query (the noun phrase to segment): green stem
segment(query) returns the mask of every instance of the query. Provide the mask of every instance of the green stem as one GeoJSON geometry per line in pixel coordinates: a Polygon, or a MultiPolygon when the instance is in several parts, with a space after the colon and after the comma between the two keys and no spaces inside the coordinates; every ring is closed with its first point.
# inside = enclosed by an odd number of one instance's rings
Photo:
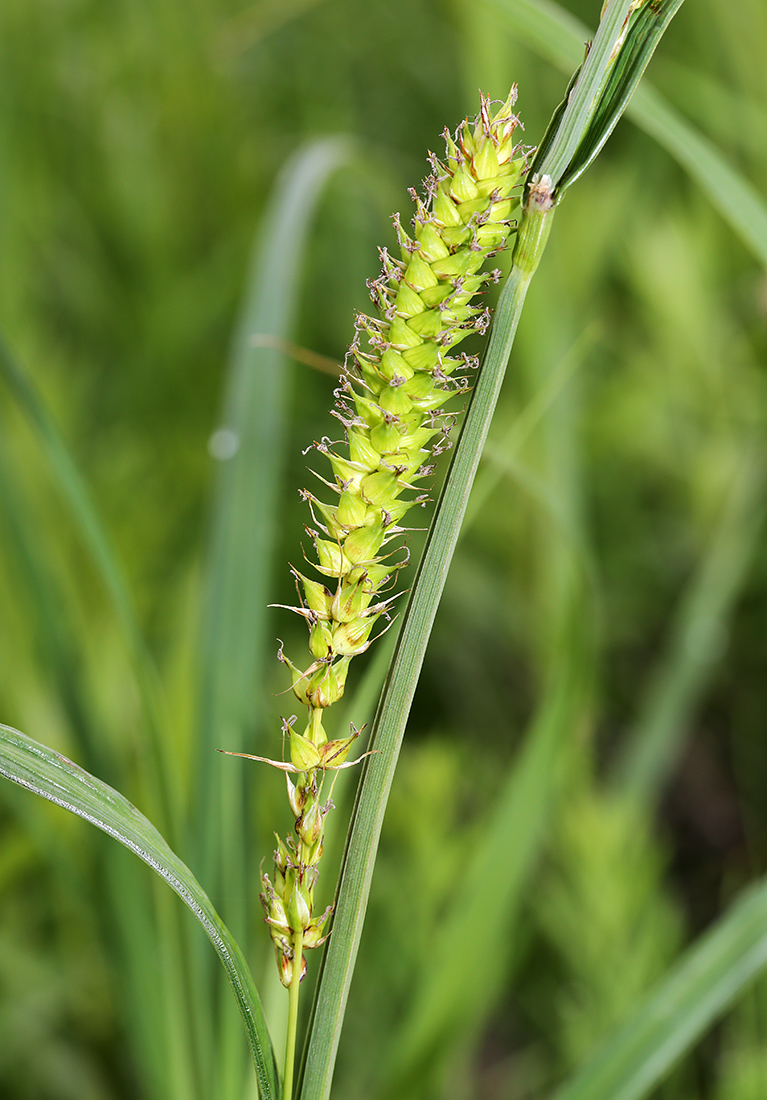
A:
{"type": "Polygon", "coordinates": [[[293,966],[291,982],[289,989],[289,1009],[282,1100],[292,1100],[295,1055],[299,997],[299,991],[302,967],[303,941],[304,934],[302,929],[295,933],[293,944],[294,949],[293,966]]]}

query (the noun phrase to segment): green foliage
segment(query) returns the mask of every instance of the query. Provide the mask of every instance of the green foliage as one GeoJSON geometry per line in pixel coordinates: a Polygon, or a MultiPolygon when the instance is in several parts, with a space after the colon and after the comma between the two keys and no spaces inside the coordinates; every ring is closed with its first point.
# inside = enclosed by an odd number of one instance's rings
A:
{"type": "MultiPolygon", "coordinates": [[[[362,941],[333,1095],[542,1100],[582,1066],[561,1096],[663,1095],[663,1100],[754,1100],[764,1094],[764,982],[742,995],[713,1041],[698,1042],[763,964],[761,892],[730,903],[765,864],[764,614],[765,257],[764,5],[684,5],[628,112],[604,153],[567,195],[532,289],[420,680],[382,837],[383,864],[362,941]]],[[[126,795],[166,833],[241,943],[257,981],[277,1051],[287,1012],[257,908],[258,864],[273,851],[272,829],[291,827],[281,784],[213,748],[272,754],[280,716],[291,712],[268,650],[278,634],[293,653],[302,631],[265,605],[295,599],[282,573],[302,530],[303,447],[326,433],[333,382],[262,342],[224,377],[254,235],[281,165],[307,140],[338,132],[355,137],[355,160],[319,194],[338,148],[312,178],[304,225],[292,224],[296,269],[266,277],[286,313],[241,311],[244,325],[341,362],[379,243],[395,243],[386,223],[444,126],[475,110],[477,87],[499,98],[517,81],[526,142],[539,141],[599,12],[584,0],[561,8],[543,0],[364,5],[342,0],[249,6],[229,0],[103,6],[95,0],[11,0],[1,8],[0,316],[28,397],[26,413],[4,381],[0,399],[0,717],[70,756],[126,795]],[[253,424],[245,397],[218,417],[219,394],[254,368],[287,384],[260,416],[244,482],[211,437],[235,405],[242,424],[253,424]],[[254,531],[247,503],[259,492],[270,527],[254,531]]],[[[96,831],[6,784],[0,796],[0,1092],[11,1098],[238,1100],[253,1093],[240,1018],[208,943],[162,883],[96,831]]],[[[360,726],[370,710],[349,681],[344,718],[360,726]]],[[[324,863],[340,862],[341,828],[329,833],[324,863]]],[[[384,676],[369,660],[368,683],[384,676]]]]}
{"type": "Polygon", "coordinates": [[[160,875],[194,913],[219,954],[235,994],[251,1045],[261,1095],[267,1100],[278,1095],[277,1075],[262,1009],[244,958],[204,892],[189,870],[169,848],[154,826],[121,795],[61,755],[33,741],[17,731],[0,726],[0,773],[27,789],[91,822],[131,850],[160,875]]]}

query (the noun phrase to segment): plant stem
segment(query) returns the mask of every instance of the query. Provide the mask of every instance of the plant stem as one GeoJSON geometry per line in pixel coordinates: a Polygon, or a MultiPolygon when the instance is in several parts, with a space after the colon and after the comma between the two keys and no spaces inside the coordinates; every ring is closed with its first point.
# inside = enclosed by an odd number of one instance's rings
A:
{"type": "Polygon", "coordinates": [[[289,989],[289,1009],[283,1085],[283,1100],[292,1100],[296,1040],[300,983],[302,968],[303,938],[304,934],[302,929],[295,933],[293,944],[294,951],[292,977],[289,989]]]}

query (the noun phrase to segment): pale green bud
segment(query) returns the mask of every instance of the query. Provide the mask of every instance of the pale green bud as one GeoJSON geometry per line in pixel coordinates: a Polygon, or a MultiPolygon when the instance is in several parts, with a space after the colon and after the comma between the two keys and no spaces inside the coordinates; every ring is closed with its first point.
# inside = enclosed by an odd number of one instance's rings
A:
{"type": "Polygon", "coordinates": [[[444,188],[444,184],[440,184],[437,191],[434,202],[434,214],[438,222],[444,227],[454,227],[461,225],[461,217],[454,202],[446,192],[444,188]]]}
{"type": "MultiPolygon", "coordinates": [[[[395,316],[392,322],[389,337],[390,342],[395,349],[401,350],[416,346],[421,343],[421,339],[409,326],[402,318],[395,316]]],[[[375,445],[371,435],[371,442],[375,445]]]]}
{"type": "MultiPolygon", "coordinates": [[[[275,945],[281,983],[287,988],[291,987],[293,972],[293,957],[275,945]]],[[[307,972],[307,962],[305,956],[302,955],[302,971],[300,981],[303,981],[307,972]]]]}
{"type": "Polygon", "coordinates": [[[289,853],[282,839],[275,833],[275,838],[277,842],[277,848],[274,853],[275,868],[284,875],[290,861],[289,853]]]}
{"type": "Polygon", "coordinates": [[[435,271],[441,278],[453,278],[475,273],[483,261],[482,253],[474,252],[466,247],[433,265],[435,271]]]}
{"type": "MultiPolygon", "coordinates": [[[[307,703],[306,691],[307,677],[306,673],[295,666],[291,660],[280,650],[279,654],[279,658],[289,669],[291,676],[292,687],[295,695],[298,700],[303,703],[307,703]]],[[[287,727],[284,723],[284,731],[287,732],[287,727]]]]}
{"type": "Polygon", "coordinates": [[[293,575],[301,582],[307,606],[315,613],[323,618],[327,618],[330,612],[331,594],[324,585],[306,577],[293,568],[293,575]]]}
{"type": "Polygon", "coordinates": [[[382,357],[381,362],[381,373],[386,381],[390,381],[394,378],[401,378],[408,379],[412,377],[414,372],[413,368],[401,354],[392,348],[387,348],[382,357]]]}
{"type": "Polygon", "coordinates": [[[381,471],[368,475],[361,484],[361,492],[367,502],[376,505],[385,505],[395,497],[399,490],[396,477],[393,473],[386,471],[381,471]]]}
{"type": "Polygon", "coordinates": [[[465,165],[460,165],[452,178],[447,184],[452,198],[458,203],[473,199],[477,197],[478,191],[476,183],[465,165]]]}
{"type": "Polygon", "coordinates": [[[426,288],[436,286],[438,281],[430,266],[425,260],[419,251],[413,253],[402,280],[415,290],[419,292],[426,288]]]}
{"type": "Polygon", "coordinates": [[[453,286],[442,283],[437,286],[432,288],[428,288],[421,293],[422,300],[428,307],[433,308],[439,306],[441,302],[455,294],[453,286]]]}
{"type": "Polygon", "coordinates": [[[398,313],[408,318],[422,312],[425,307],[418,293],[414,290],[404,280],[400,283],[395,303],[395,308],[398,313]]]}
{"type": "Polygon", "coordinates": [[[494,144],[491,140],[484,140],[480,145],[472,160],[472,167],[476,178],[481,179],[495,177],[499,174],[500,168],[498,157],[494,144]]]}
{"type": "Polygon", "coordinates": [[[438,363],[441,351],[440,345],[435,342],[422,343],[420,346],[410,348],[403,352],[403,356],[414,370],[432,370],[438,363]]]}
{"type": "Polygon", "coordinates": [[[405,434],[401,438],[401,446],[403,451],[410,451],[419,450],[426,445],[437,432],[435,429],[427,428],[422,428],[405,434]]]}
{"type": "Polygon", "coordinates": [[[381,391],[379,398],[379,403],[381,407],[391,414],[398,416],[409,413],[412,408],[412,404],[403,385],[401,386],[385,386],[381,391]]]}
{"type": "Polygon", "coordinates": [[[324,942],[327,937],[322,935],[325,926],[334,909],[334,906],[328,906],[324,913],[319,917],[314,919],[305,931],[304,938],[304,947],[311,948],[319,946],[324,942]]]}
{"type": "Polygon", "coordinates": [[[400,432],[395,422],[390,423],[385,423],[371,431],[371,440],[383,455],[398,450],[400,446],[400,432]]]}
{"type": "Polygon", "coordinates": [[[310,902],[303,884],[297,882],[289,898],[287,908],[287,918],[293,931],[298,931],[307,928],[311,922],[311,915],[310,902]]]}
{"type": "Polygon", "coordinates": [[[357,567],[349,574],[349,582],[354,583],[362,578],[372,591],[378,590],[393,572],[392,566],[384,563],[369,562],[357,567]]]}
{"type": "Polygon", "coordinates": [[[364,475],[367,468],[342,458],[332,452],[328,451],[327,454],[334,473],[338,479],[344,483],[345,488],[357,488],[361,479],[364,475]]]}
{"type": "Polygon", "coordinates": [[[485,225],[479,227],[477,231],[477,238],[479,242],[483,247],[494,248],[502,243],[506,235],[504,227],[488,221],[485,225]]]}
{"type": "Polygon", "coordinates": [[[442,259],[449,255],[449,249],[442,239],[436,227],[430,223],[416,223],[416,236],[419,241],[421,254],[426,262],[431,265],[436,260],[442,259]]]}
{"type": "Polygon", "coordinates": [[[290,806],[293,813],[296,818],[300,817],[307,798],[307,793],[305,788],[302,783],[294,786],[286,771],[286,776],[288,796],[290,806]]]}
{"type": "MultiPolygon", "coordinates": [[[[333,603],[333,618],[339,622],[349,621],[359,616],[369,605],[372,595],[372,587],[364,577],[354,581],[340,586],[333,603]]],[[[379,509],[377,517],[380,521],[381,514],[379,509]]]]}
{"type": "Polygon", "coordinates": [[[352,565],[338,545],[321,539],[316,539],[314,544],[316,549],[319,562],[319,570],[326,575],[336,577],[343,576],[352,565]]]}
{"type": "Polygon", "coordinates": [[[349,445],[350,449],[350,456],[355,466],[355,475],[362,471],[364,477],[364,471],[373,470],[377,468],[380,461],[380,453],[371,445],[368,434],[358,429],[350,431],[349,445]]]}
{"type": "Polygon", "coordinates": [[[359,494],[345,491],[340,496],[337,512],[339,522],[347,527],[357,527],[364,523],[366,511],[365,502],[359,494]]]}
{"type": "Polygon", "coordinates": [[[329,741],[322,749],[322,767],[329,768],[337,767],[345,761],[353,744],[359,735],[359,731],[356,731],[348,738],[329,741]]]}
{"type": "Polygon", "coordinates": [[[314,497],[310,497],[311,501],[313,505],[320,514],[325,522],[325,525],[330,536],[336,538],[340,537],[342,530],[337,519],[337,507],[328,505],[314,497]]]}
{"type": "Polygon", "coordinates": [[[320,754],[317,747],[306,737],[290,729],[290,746],[291,762],[300,771],[306,771],[316,768],[320,762],[320,754]]]}
{"type": "Polygon", "coordinates": [[[368,647],[368,641],[374,622],[372,618],[360,618],[351,622],[340,624],[334,632],[333,641],[334,652],[346,656],[352,656],[364,652],[368,647]]]}
{"type": "MultiPolygon", "coordinates": [[[[418,372],[409,382],[405,383],[405,387],[412,402],[416,403],[420,407],[435,407],[446,400],[448,396],[445,391],[437,388],[431,375],[425,372],[418,372]]],[[[365,486],[366,482],[362,482],[362,492],[366,494],[365,486]]]]}
{"type": "Polygon", "coordinates": [[[444,329],[446,320],[444,313],[438,310],[427,310],[410,319],[409,324],[413,330],[426,339],[430,339],[436,337],[444,329]]]}
{"type": "Polygon", "coordinates": [[[382,422],[383,417],[377,403],[370,399],[361,395],[355,393],[354,398],[357,411],[364,420],[368,428],[373,428],[382,422]]]}
{"type": "Polygon", "coordinates": [[[310,632],[309,648],[313,656],[318,659],[323,659],[327,657],[331,649],[332,637],[332,633],[327,621],[318,621],[312,628],[310,632]]]}
{"type": "Polygon", "coordinates": [[[323,816],[318,802],[314,801],[306,810],[302,817],[296,822],[296,832],[305,845],[313,847],[320,837],[322,830],[323,816]]]}
{"type": "MultiPolygon", "coordinates": [[[[346,667],[342,667],[343,661],[333,665],[325,665],[312,674],[307,685],[306,692],[307,701],[313,708],[324,709],[333,704],[343,695],[346,677],[346,667]]],[[[332,653],[335,639],[331,635],[328,648],[332,653]]],[[[318,743],[317,738],[313,737],[314,742],[318,743]]]]}
{"type": "Polygon", "coordinates": [[[448,228],[443,231],[444,240],[449,246],[452,251],[470,243],[472,239],[473,233],[472,228],[462,224],[461,226],[457,227],[448,228]]]}
{"type": "Polygon", "coordinates": [[[358,528],[348,534],[344,543],[344,553],[349,561],[356,564],[374,559],[383,541],[385,533],[381,525],[376,526],[367,526],[358,528]]]}
{"type": "Polygon", "coordinates": [[[481,213],[487,210],[488,206],[488,200],[486,196],[479,196],[478,198],[461,203],[458,208],[463,222],[466,223],[471,219],[473,215],[481,213]]]}
{"type": "Polygon", "coordinates": [[[397,524],[412,507],[417,501],[399,500],[390,505],[387,511],[388,516],[391,523],[397,524]]]}

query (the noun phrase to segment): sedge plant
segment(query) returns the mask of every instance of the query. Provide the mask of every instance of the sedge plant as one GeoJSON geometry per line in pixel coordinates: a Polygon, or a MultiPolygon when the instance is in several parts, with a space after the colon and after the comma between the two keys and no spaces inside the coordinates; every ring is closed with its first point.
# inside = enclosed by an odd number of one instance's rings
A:
{"type": "Polygon", "coordinates": [[[288,798],[295,821],[295,835],[277,842],[273,881],[264,873],[262,898],[283,984],[291,991],[284,1075],[284,1094],[291,1096],[300,983],[306,971],[305,951],[323,944],[332,906],[319,915],[314,910],[314,893],[324,841],[324,820],[333,804],[329,796],[323,803],[327,773],[351,766],[347,757],[360,732],[353,727],[349,736],[329,739],[324,724],[326,712],[343,694],[351,660],[368,649],[376,623],[388,618],[396,596],[387,593],[408,557],[401,552],[402,520],[413,507],[427,501],[418,486],[435,471],[430,461],[447,447],[455,416],[445,404],[468,391],[478,359],[454,351],[471,332],[486,332],[490,312],[474,302],[489,282],[498,282],[500,271],[483,272],[484,264],[508,245],[526,160],[515,134],[519,121],[513,112],[518,90],[513,87],[505,102],[493,105],[483,96],[475,123],[465,120],[453,137],[447,130],[445,158],[432,157],[423,199],[412,191],[416,205],[412,238],[395,215],[400,256],[381,250],[382,272],[369,286],[379,317],[358,316],[334,411],[346,434],[342,445],[324,439],[313,447],[329,461],[333,480],[317,475],[338,498],[330,505],[305,489],[312,522],[307,528],[317,559],[311,563],[323,582],[292,569],[302,599],[294,611],[305,619],[309,632],[310,663],[302,670],[279,649],[291,675],[293,695],[306,707],[306,728],[298,730],[295,718],[283,721],[283,735],[290,747],[290,762],[266,761],[286,773],[288,798]]]}
{"type": "Polygon", "coordinates": [[[273,871],[262,876],[262,900],[282,984],[289,989],[289,1025],[283,1073],[280,1080],[257,993],[240,950],[195,879],[145,817],[108,786],[18,732],[3,728],[0,769],[8,778],[90,820],[130,848],[165,878],[197,916],[223,961],[245,1023],[262,1096],[268,1100],[294,1096],[298,1002],[306,952],[327,942],[308,1032],[300,1086],[302,1100],[320,1100],[329,1094],[336,1048],[355,959],[385,803],[426,644],[528,288],[540,260],[560,197],[595,157],[623,111],[658,40],[682,0],[610,0],[596,37],[533,157],[516,142],[515,88],[500,105],[482,97],[476,119],[447,134],[445,156],[432,158],[423,196],[416,195],[412,234],[395,218],[400,254],[381,250],[382,272],[369,286],[377,317],[359,316],[333,411],[343,430],[342,443],[322,439],[312,446],[325,465],[316,473],[323,488],[303,491],[311,515],[306,529],[313,548],[304,564],[291,565],[300,600],[292,610],[305,620],[309,635],[309,658],[294,660],[279,650],[304,717],[283,719],[283,735],[289,759],[266,761],[285,773],[289,805],[295,824],[289,838],[278,838],[273,871]],[[391,621],[398,596],[398,575],[408,559],[402,541],[406,514],[427,501],[423,486],[433,472],[432,458],[453,444],[453,457],[410,596],[367,753],[334,906],[317,913],[315,891],[335,773],[354,764],[349,758],[360,732],[353,727],[345,736],[328,729],[327,710],[343,696],[351,663],[391,621]],[[504,285],[483,364],[457,350],[466,335],[487,330],[491,316],[479,296],[500,274],[485,268],[486,261],[508,247],[512,266],[504,285]],[[457,443],[450,439],[462,403],[469,406],[457,443]]]}

